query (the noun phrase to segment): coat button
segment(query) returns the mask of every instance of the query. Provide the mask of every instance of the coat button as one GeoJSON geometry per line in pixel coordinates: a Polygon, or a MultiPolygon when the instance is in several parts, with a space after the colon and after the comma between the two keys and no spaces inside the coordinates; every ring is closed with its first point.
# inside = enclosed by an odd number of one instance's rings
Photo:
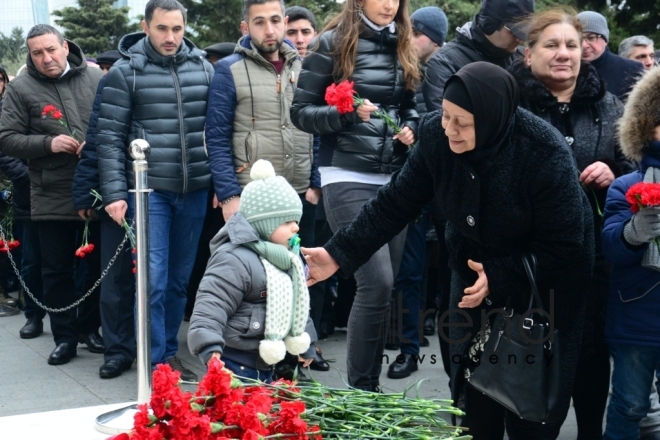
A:
{"type": "Polygon", "coordinates": [[[260,327],[260,323],[258,322],[254,322],[252,325],[253,328],[255,329],[259,329],[260,327]]]}
{"type": "Polygon", "coordinates": [[[283,131],[284,130],[286,129],[286,125],[282,125],[281,127],[283,131]]]}
{"type": "Polygon", "coordinates": [[[474,226],[475,224],[475,219],[471,216],[467,216],[467,222],[470,226],[474,226]]]}
{"type": "Polygon", "coordinates": [[[287,159],[291,156],[287,154],[283,157],[286,159],[287,159]]]}

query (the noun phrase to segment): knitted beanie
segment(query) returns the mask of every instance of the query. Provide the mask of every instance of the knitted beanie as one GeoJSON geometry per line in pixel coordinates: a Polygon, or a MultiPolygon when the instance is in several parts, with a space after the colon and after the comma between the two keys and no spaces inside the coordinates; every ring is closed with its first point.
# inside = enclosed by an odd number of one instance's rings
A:
{"type": "Polygon", "coordinates": [[[607,41],[609,41],[609,34],[610,32],[608,26],[607,21],[603,15],[594,11],[583,11],[577,15],[578,20],[579,20],[583,27],[583,33],[591,33],[600,35],[607,41]]]}
{"type": "Polygon", "coordinates": [[[284,223],[292,221],[300,222],[302,214],[302,203],[298,194],[283,177],[277,176],[271,163],[265,160],[259,160],[253,164],[250,177],[254,180],[247,184],[241,193],[239,210],[257,232],[262,240],[268,241],[274,230],[284,223]]]}
{"type": "Polygon", "coordinates": [[[433,6],[428,6],[416,10],[410,17],[413,29],[424,34],[435,43],[441,47],[444,43],[448,29],[448,21],[446,15],[440,8],[433,6]]]}

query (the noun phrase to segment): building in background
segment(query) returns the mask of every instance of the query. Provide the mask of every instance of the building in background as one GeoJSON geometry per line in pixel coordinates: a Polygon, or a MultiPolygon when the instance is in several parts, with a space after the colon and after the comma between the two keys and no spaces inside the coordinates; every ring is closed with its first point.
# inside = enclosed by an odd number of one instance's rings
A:
{"type": "Polygon", "coordinates": [[[50,23],[49,6],[49,0],[0,0],[0,9],[2,12],[0,15],[0,32],[6,36],[10,35],[13,28],[18,27],[22,28],[25,35],[30,28],[36,24],[41,23],[50,23]]]}
{"type": "MultiPolygon", "coordinates": [[[[18,27],[22,28],[25,35],[30,28],[36,24],[48,24],[55,25],[54,18],[51,14],[53,11],[62,9],[66,7],[77,7],[78,3],[77,0],[0,0],[0,28],[0,32],[7,36],[10,34],[13,28],[18,27]]],[[[139,16],[143,15],[146,4],[148,0],[116,0],[114,6],[118,8],[124,6],[130,7],[129,18],[132,20],[137,20],[139,16]]]]}

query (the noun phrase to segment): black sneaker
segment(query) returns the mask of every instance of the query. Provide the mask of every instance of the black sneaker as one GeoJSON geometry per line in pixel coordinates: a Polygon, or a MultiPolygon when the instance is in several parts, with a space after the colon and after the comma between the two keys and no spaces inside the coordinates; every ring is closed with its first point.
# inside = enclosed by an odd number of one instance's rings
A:
{"type": "Polygon", "coordinates": [[[197,376],[195,373],[183,366],[181,360],[176,357],[173,357],[169,359],[168,358],[167,362],[173,370],[181,372],[181,380],[189,382],[197,382],[198,380],[197,376]]]}

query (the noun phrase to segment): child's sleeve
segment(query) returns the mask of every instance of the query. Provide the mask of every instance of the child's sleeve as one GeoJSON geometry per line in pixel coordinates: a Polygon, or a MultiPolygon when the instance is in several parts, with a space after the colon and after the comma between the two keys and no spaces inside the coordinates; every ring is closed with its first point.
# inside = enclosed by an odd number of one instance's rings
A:
{"type": "Polygon", "coordinates": [[[191,317],[188,333],[188,345],[191,353],[199,357],[205,365],[211,355],[215,351],[222,353],[225,345],[224,332],[228,321],[238,308],[251,286],[251,277],[248,269],[240,259],[228,252],[218,250],[211,256],[198,290],[193,313],[191,317]]]}

